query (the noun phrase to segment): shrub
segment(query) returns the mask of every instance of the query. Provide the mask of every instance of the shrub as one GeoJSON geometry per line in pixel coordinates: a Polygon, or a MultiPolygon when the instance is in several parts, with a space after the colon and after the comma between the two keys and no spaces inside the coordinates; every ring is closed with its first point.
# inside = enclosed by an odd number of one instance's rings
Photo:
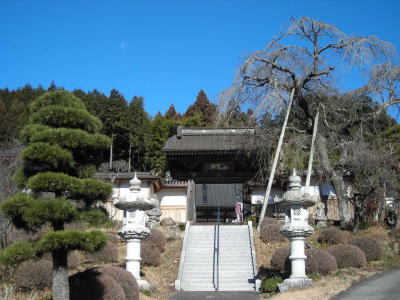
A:
{"type": "Polygon", "coordinates": [[[365,254],[367,261],[372,260],[378,260],[382,258],[384,252],[384,248],[381,243],[374,239],[369,237],[364,236],[360,236],[358,237],[354,237],[349,240],[348,243],[355,246],[359,247],[365,254]]]}
{"type": "Polygon", "coordinates": [[[271,266],[276,269],[282,272],[291,270],[290,269],[290,263],[289,256],[291,251],[290,247],[281,247],[276,250],[273,254],[271,260],[271,266]]]}
{"type": "Polygon", "coordinates": [[[165,250],[165,238],[163,234],[158,230],[154,229],[151,229],[151,233],[149,237],[145,240],[148,242],[153,244],[158,248],[160,252],[164,252],[165,250]]]}
{"type": "Polygon", "coordinates": [[[323,250],[317,249],[306,249],[305,253],[307,257],[306,262],[306,273],[308,274],[312,273],[316,273],[324,275],[329,273],[337,269],[337,264],[334,256],[328,252],[323,250]]]}
{"type": "Polygon", "coordinates": [[[262,220],[260,228],[267,225],[272,224],[279,224],[280,226],[281,222],[276,219],[269,217],[264,217],[264,219],[262,220]]]}
{"type": "Polygon", "coordinates": [[[335,227],[329,227],[320,232],[320,234],[318,240],[319,243],[324,243],[329,245],[340,244],[345,243],[346,239],[346,233],[343,231],[335,227]]]}
{"type": "Polygon", "coordinates": [[[19,288],[25,290],[42,290],[46,288],[50,288],[52,285],[52,263],[47,260],[41,260],[37,261],[27,261],[22,263],[16,270],[14,275],[15,285],[19,288]]]}
{"type": "Polygon", "coordinates": [[[269,223],[265,224],[263,220],[262,226],[260,228],[260,237],[261,241],[265,243],[274,242],[282,242],[286,240],[284,236],[280,233],[280,229],[281,227],[280,223],[276,224],[277,223],[269,223]]]}
{"type": "Polygon", "coordinates": [[[117,244],[114,243],[108,240],[105,246],[100,250],[95,252],[87,253],[86,257],[87,261],[94,263],[101,263],[118,262],[118,249],[117,244]]]}
{"type": "Polygon", "coordinates": [[[174,219],[173,219],[169,217],[167,218],[165,218],[160,221],[160,225],[163,227],[175,225],[175,223],[174,219]]]}
{"type": "Polygon", "coordinates": [[[118,235],[111,233],[106,233],[106,236],[108,241],[117,245],[120,241],[120,239],[118,235]]]}
{"type": "Polygon", "coordinates": [[[390,230],[389,235],[390,239],[394,242],[400,242],[400,228],[394,228],[390,230]]]}
{"type": "Polygon", "coordinates": [[[136,280],[132,274],[126,270],[122,268],[114,266],[105,266],[96,269],[100,271],[98,272],[104,273],[110,276],[116,281],[120,284],[124,291],[126,298],[126,300],[138,300],[139,298],[139,288],[136,280]]]}
{"type": "Polygon", "coordinates": [[[160,254],[160,250],[153,244],[146,241],[141,242],[141,254],[142,262],[144,265],[153,266],[158,266],[160,263],[161,259],[160,254]]]}
{"type": "MultiPolygon", "coordinates": [[[[312,273],[327,274],[333,270],[337,269],[337,264],[334,256],[333,256],[328,252],[323,250],[317,249],[306,249],[305,253],[307,257],[306,262],[306,273],[308,274],[312,273]]],[[[290,247],[284,247],[276,250],[273,255],[271,261],[271,266],[283,272],[290,272],[291,268],[291,263],[289,259],[290,253],[290,247]]]]}
{"type": "Polygon", "coordinates": [[[347,244],[343,244],[341,245],[334,245],[327,248],[326,250],[335,257],[337,264],[338,268],[357,267],[363,267],[366,263],[366,257],[363,251],[359,248],[355,246],[347,244]]]}
{"type": "Polygon", "coordinates": [[[387,229],[382,226],[378,224],[378,225],[371,226],[365,229],[360,232],[359,236],[367,236],[371,238],[375,239],[384,243],[388,241],[389,239],[389,233],[387,229]]]}
{"type": "MultiPolygon", "coordinates": [[[[79,267],[82,261],[81,254],[80,255],[79,251],[69,251],[68,254],[67,258],[68,268],[69,268],[73,269],[79,267]]],[[[52,255],[50,252],[46,252],[40,257],[45,260],[52,261],[52,255]]]]}
{"type": "Polygon", "coordinates": [[[67,258],[68,268],[74,269],[80,266],[82,261],[80,253],[77,251],[70,251],[68,254],[67,258]]]}
{"type": "Polygon", "coordinates": [[[278,284],[283,282],[283,279],[280,277],[272,277],[262,281],[261,286],[261,292],[267,292],[271,293],[276,291],[278,286],[278,284]]]}
{"type": "Polygon", "coordinates": [[[117,300],[126,299],[124,291],[120,284],[108,274],[100,272],[95,269],[88,269],[86,271],[74,274],[75,275],[69,277],[70,289],[70,300],[79,300],[83,299],[88,300],[117,300]]]}

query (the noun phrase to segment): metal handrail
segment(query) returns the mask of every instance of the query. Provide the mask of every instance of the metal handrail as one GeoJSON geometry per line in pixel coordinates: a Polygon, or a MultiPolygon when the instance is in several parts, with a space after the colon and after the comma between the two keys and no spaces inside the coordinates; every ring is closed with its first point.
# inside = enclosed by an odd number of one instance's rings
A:
{"type": "Polygon", "coordinates": [[[220,218],[220,207],[218,207],[217,210],[217,221],[215,226],[214,235],[214,245],[213,266],[213,282],[214,288],[217,292],[219,288],[219,238],[220,218]]]}
{"type": "Polygon", "coordinates": [[[218,207],[217,212],[217,240],[216,257],[216,271],[217,275],[216,282],[216,291],[220,290],[219,289],[219,247],[219,242],[220,238],[219,238],[220,220],[220,207],[218,207]]]}

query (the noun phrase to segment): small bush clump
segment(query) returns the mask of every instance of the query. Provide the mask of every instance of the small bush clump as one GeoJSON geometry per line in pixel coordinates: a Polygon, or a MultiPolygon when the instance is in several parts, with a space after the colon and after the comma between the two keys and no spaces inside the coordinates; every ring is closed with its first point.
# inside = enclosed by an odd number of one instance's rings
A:
{"type": "Polygon", "coordinates": [[[171,226],[175,225],[175,223],[174,219],[173,219],[169,217],[167,218],[165,218],[160,221],[160,225],[163,227],[171,226]]]}
{"type": "Polygon", "coordinates": [[[306,262],[306,274],[316,273],[324,275],[329,273],[337,269],[337,263],[334,256],[328,252],[323,250],[317,249],[306,249],[305,253],[307,257],[306,262]]]}
{"type": "Polygon", "coordinates": [[[165,250],[165,244],[166,240],[164,236],[160,231],[155,229],[151,229],[151,233],[147,239],[145,240],[148,242],[155,245],[160,251],[160,252],[164,252],[165,250]]]}
{"type": "Polygon", "coordinates": [[[83,299],[88,300],[117,300],[126,299],[124,291],[120,284],[108,274],[100,272],[95,269],[89,269],[85,271],[77,273],[69,277],[70,291],[70,300],[79,300],[83,299]]]}
{"type": "Polygon", "coordinates": [[[45,260],[41,260],[37,261],[27,261],[22,263],[16,270],[14,274],[15,285],[20,289],[25,290],[42,290],[46,288],[50,288],[52,285],[52,262],[45,260]]]}
{"type": "Polygon", "coordinates": [[[105,266],[103,267],[97,268],[98,271],[102,273],[106,274],[112,277],[115,281],[119,283],[124,291],[126,299],[127,300],[138,300],[139,298],[139,288],[136,280],[132,274],[126,270],[122,268],[114,266],[105,266]]]}
{"type": "Polygon", "coordinates": [[[80,253],[77,251],[70,251],[68,254],[67,260],[68,264],[68,268],[73,269],[74,269],[80,266],[82,261],[80,253]]]}
{"type": "Polygon", "coordinates": [[[366,257],[363,251],[359,248],[353,245],[347,244],[343,244],[341,245],[334,245],[327,248],[326,250],[335,257],[337,264],[338,268],[356,267],[363,267],[366,263],[366,257]]]}
{"type": "Polygon", "coordinates": [[[262,281],[261,286],[261,292],[264,292],[271,293],[276,291],[278,287],[278,284],[283,282],[283,279],[280,277],[272,277],[262,281]]]}
{"type": "Polygon", "coordinates": [[[354,237],[349,240],[348,243],[349,244],[356,246],[362,250],[365,254],[367,261],[374,260],[378,260],[382,258],[384,252],[384,248],[382,244],[378,241],[372,238],[364,236],[360,236],[358,237],[354,237]]]}
{"type": "MultiPolygon", "coordinates": [[[[323,274],[327,274],[336,269],[337,269],[337,264],[334,256],[333,256],[328,252],[323,250],[317,249],[305,249],[305,255],[307,256],[306,263],[306,274],[316,273],[323,274]]],[[[282,272],[291,272],[291,263],[289,259],[290,254],[291,250],[290,247],[283,247],[276,250],[273,255],[271,261],[271,266],[276,269],[282,272]]]]}
{"type": "Polygon", "coordinates": [[[346,239],[346,233],[343,231],[335,227],[328,227],[321,232],[318,239],[318,242],[324,244],[332,245],[345,243],[346,239]]]}
{"type": "Polygon", "coordinates": [[[153,266],[157,266],[160,264],[161,260],[160,250],[153,244],[146,241],[141,242],[141,254],[142,262],[144,265],[153,266]]]}
{"type": "Polygon", "coordinates": [[[400,241],[400,228],[394,228],[390,230],[389,234],[389,238],[394,242],[395,242],[399,243],[400,241]]]}
{"type": "Polygon", "coordinates": [[[275,242],[282,242],[286,240],[284,236],[280,233],[281,223],[277,220],[272,218],[266,217],[265,217],[261,223],[260,230],[260,238],[264,243],[275,242]]]}
{"type": "Polygon", "coordinates": [[[276,250],[273,254],[271,260],[271,266],[276,269],[282,272],[286,271],[290,271],[291,265],[289,258],[290,253],[291,251],[290,247],[281,247],[276,250]]]}
{"type": "Polygon", "coordinates": [[[119,262],[118,261],[118,249],[117,245],[109,240],[108,240],[106,244],[101,250],[89,253],[89,251],[86,255],[86,260],[93,263],[119,262]]]}

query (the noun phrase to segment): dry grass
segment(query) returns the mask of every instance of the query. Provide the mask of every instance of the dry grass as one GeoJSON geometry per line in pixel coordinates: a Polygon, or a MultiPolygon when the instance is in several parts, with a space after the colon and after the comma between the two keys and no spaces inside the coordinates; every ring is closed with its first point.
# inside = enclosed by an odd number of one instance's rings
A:
{"type": "Polygon", "coordinates": [[[274,295],[271,299],[288,300],[296,299],[297,300],[319,300],[328,299],[347,289],[354,283],[358,281],[366,278],[378,272],[378,271],[371,269],[343,269],[337,271],[332,275],[321,277],[321,279],[316,281],[313,286],[306,289],[295,290],[279,294],[274,295]]]}
{"type": "Polygon", "coordinates": [[[378,226],[372,226],[364,230],[362,230],[356,235],[359,236],[365,236],[373,238],[384,243],[385,243],[389,241],[389,230],[381,226],[377,225],[378,226]]]}
{"type": "Polygon", "coordinates": [[[279,242],[265,243],[260,240],[260,236],[258,231],[254,230],[254,242],[256,250],[256,255],[257,267],[259,270],[272,267],[270,265],[270,264],[272,256],[276,249],[280,248],[281,247],[286,247],[290,246],[290,244],[288,240],[287,240],[283,242],[279,242]]]}

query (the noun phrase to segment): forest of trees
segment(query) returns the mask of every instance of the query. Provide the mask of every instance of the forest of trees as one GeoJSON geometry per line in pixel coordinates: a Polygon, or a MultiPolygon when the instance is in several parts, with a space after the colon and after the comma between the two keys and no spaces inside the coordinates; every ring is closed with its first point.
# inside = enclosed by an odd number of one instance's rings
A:
{"type": "MultiPolygon", "coordinates": [[[[97,153],[102,163],[99,170],[106,171],[112,169],[116,171],[130,171],[134,170],[145,171],[151,171],[157,174],[162,174],[165,170],[166,161],[161,149],[168,138],[176,133],[177,126],[208,127],[215,125],[217,113],[217,106],[209,101],[205,92],[200,90],[194,102],[183,115],[176,111],[174,104],[170,105],[169,109],[163,114],[159,111],[153,118],[144,108],[144,97],[136,96],[128,100],[118,91],[114,89],[107,95],[95,89],[87,92],[80,89],[72,90],[73,95],[81,99],[90,113],[98,117],[104,123],[101,132],[112,140],[112,146],[107,150],[97,153]]],[[[29,117],[28,107],[33,100],[47,91],[62,90],[63,88],[52,83],[47,89],[40,86],[35,88],[29,85],[14,90],[0,89],[0,139],[0,148],[5,149],[12,147],[21,142],[21,130],[27,124],[29,117]]],[[[247,115],[238,113],[238,125],[246,124],[247,115]]],[[[235,125],[230,118],[229,125],[235,125]]]]}

